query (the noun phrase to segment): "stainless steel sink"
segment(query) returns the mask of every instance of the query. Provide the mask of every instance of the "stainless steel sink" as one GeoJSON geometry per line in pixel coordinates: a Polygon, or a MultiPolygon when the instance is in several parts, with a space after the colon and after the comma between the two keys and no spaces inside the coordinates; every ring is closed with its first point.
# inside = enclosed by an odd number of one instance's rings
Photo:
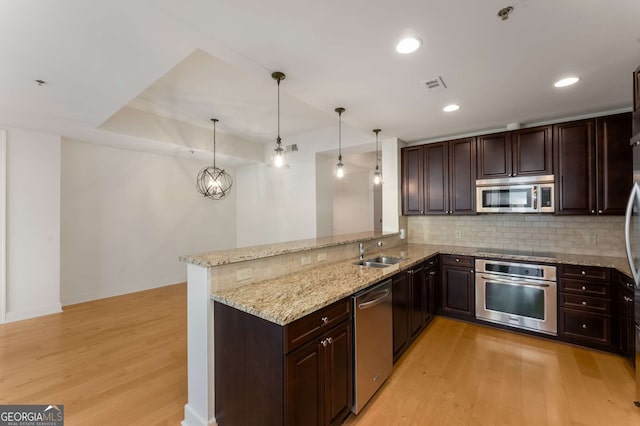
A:
{"type": "Polygon", "coordinates": [[[369,259],[367,259],[367,261],[389,265],[391,265],[399,263],[403,260],[402,258],[385,256],[380,256],[375,258],[369,259]]]}
{"type": "Polygon", "coordinates": [[[358,261],[353,264],[355,265],[368,267],[379,268],[384,268],[398,263],[402,261],[402,258],[383,256],[379,256],[374,258],[363,260],[358,261]]]}

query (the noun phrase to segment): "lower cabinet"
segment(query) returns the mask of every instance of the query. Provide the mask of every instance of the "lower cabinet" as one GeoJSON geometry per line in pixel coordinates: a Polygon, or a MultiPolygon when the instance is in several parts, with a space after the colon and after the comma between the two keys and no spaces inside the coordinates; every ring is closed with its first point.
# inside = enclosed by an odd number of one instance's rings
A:
{"type": "Polygon", "coordinates": [[[438,313],[448,316],[464,318],[471,318],[475,317],[475,291],[474,258],[468,256],[440,255],[441,265],[438,313]]]}
{"type": "Polygon", "coordinates": [[[433,317],[435,312],[435,289],[437,281],[437,257],[433,257],[418,265],[393,277],[393,344],[394,362],[398,359],[423,330],[433,317]]]}
{"type": "Polygon", "coordinates": [[[235,425],[339,425],[349,414],[352,403],[353,362],[351,298],[346,298],[285,326],[281,326],[216,302],[214,310],[215,322],[215,397],[216,421],[220,426],[235,425]]]}
{"type": "Polygon", "coordinates": [[[558,339],[572,343],[603,350],[614,351],[611,299],[610,269],[606,268],[572,265],[559,265],[558,270],[558,339]]]}
{"type": "Polygon", "coordinates": [[[285,425],[340,425],[350,411],[352,387],[351,330],[350,322],[343,323],[297,350],[286,356],[285,387],[286,410],[285,425]]]}
{"type": "Polygon", "coordinates": [[[615,295],[617,315],[617,344],[618,350],[631,364],[635,364],[635,336],[634,313],[634,281],[630,278],[623,274],[618,274],[618,277],[615,295]]]}

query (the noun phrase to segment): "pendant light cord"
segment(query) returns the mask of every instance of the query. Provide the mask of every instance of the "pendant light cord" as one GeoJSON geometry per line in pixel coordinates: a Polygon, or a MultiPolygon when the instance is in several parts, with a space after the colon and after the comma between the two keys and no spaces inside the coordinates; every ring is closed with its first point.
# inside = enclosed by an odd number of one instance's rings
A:
{"type": "Polygon", "coordinates": [[[341,116],[342,112],[339,112],[339,161],[343,160],[342,159],[341,152],[341,116]]]}
{"type": "Polygon", "coordinates": [[[214,129],[213,136],[214,134],[213,143],[213,167],[216,168],[216,124],[218,120],[219,119],[213,118],[210,120],[212,121],[214,125],[214,129]]]}
{"type": "Polygon", "coordinates": [[[277,144],[279,145],[281,144],[280,129],[280,92],[279,88],[281,79],[277,79],[277,134],[278,132],[277,139],[277,144]]]}

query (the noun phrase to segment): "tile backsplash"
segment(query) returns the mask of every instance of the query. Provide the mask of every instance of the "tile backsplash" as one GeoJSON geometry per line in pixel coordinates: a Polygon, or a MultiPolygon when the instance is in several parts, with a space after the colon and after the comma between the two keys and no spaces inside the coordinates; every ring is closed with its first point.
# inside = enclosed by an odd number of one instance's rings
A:
{"type": "Polygon", "coordinates": [[[559,216],[540,214],[495,214],[471,216],[408,216],[408,242],[413,243],[438,244],[460,246],[558,252],[562,253],[621,257],[625,256],[624,237],[624,216],[559,216]]]}

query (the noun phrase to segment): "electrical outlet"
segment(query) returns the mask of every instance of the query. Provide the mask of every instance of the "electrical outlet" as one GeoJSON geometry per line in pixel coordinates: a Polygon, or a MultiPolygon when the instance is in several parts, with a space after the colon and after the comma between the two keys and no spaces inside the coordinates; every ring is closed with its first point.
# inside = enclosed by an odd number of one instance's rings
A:
{"type": "Polygon", "coordinates": [[[310,265],[311,263],[311,257],[307,255],[303,255],[302,257],[301,255],[301,265],[303,266],[310,265]]]}
{"type": "Polygon", "coordinates": [[[240,268],[242,269],[237,269],[237,281],[241,281],[248,280],[252,278],[252,269],[250,268],[240,268]]]}
{"type": "Polygon", "coordinates": [[[317,258],[318,262],[326,261],[327,258],[327,254],[324,252],[320,253],[319,252],[317,258]]]}
{"type": "Polygon", "coordinates": [[[458,240],[462,239],[462,233],[460,229],[456,229],[455,232],[455,239],[459,239],[458,240]]]}

